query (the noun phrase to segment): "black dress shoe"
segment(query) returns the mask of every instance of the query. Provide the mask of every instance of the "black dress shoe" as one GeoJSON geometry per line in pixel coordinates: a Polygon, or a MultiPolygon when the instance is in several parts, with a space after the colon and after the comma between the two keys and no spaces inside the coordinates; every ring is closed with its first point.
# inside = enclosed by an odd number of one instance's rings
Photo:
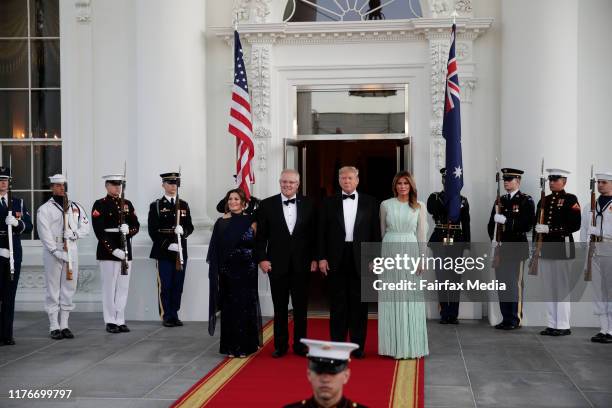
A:
{"type": "Polygon", "coordinates": [[[294,347],[293,352],[294,350],[294,354],[304,357],[307,356],[308,351],[306,347],[294,347]]]}
{"type": "Polygon", "coordinates": [[[272,356],[274,358],[280,358],[287,354],[287,350],[277,350],[279,349],[273,351],[272,356]]]}
{"type": "Polygon", "coordinates": [[[505,330],[513,330],[520,329],[521,327],[520,325],[512,324],[507,324],[502,328],[505,330]]]}
{"type": "Polygon", "coordinates": [[[5,339],[4,341],[4,345],[14,345],[16,344],[14,339],[12,338],[8,339],[5,339]]]}
{"type": "Polygon", "coordinates": [[[451,318],[448,319],[448,324],[455,324],[455,325],[459,324],[459,320],[455,317],[451,318]]]}
{"type": "Polygon", "coordinates": [[[571,330],[569,329],[555,329],[554,334],[553,332],[552,336],[564,336],[571,335],[571,330]]]}
{"type": "Polygon", "coordinates": [[[607,344],[611,344],[612,342],[612,336],[611,334],[607,334],[606,333],[605,338],[601,343],[607,344]]]}
{"type": "Polygon", "coordinates": [[[541,331],[540,334],[541,335],[546,335],[553,336],[555,331],[556,330],[548,327],[546,329],[541,331]]]}
{"type": "Polygon", "coordinates": [[[447,318],[441,318],[439,321],[440,324],[444,324],[445,325],[449,323],[447,318]]]}
{"type": "Polygon", "coordinates": [[[175,326],[182,326],[184,325],[182,321],[179,319],[175,319],[174,322],[175,326]]]}
{"type": "Polygon", "coordinates": [[[591,342],[602,343],[604,342],[601,340],[605,340],[606,336],[606,334],[600,332],[598,333],[592,337],[591,338],[591,342]]]}
{"type": "Polygon", "coordinates": [[[123,324],[124,325],[119,325],[118,327],[119,331],[123,333],[128,332],[130,332],[130,330],[127,325],[123,324]]]}
{"type": "Polygon", "coordinates": [[[172,321],[168,320],[164,320],[162,324],[165,327],[173,327],[177,325],[172,321]]]}
{"type": "Polygon", "coordinates": [[[499,330],[505,329],[506,325],[504,322],[502,322],[494,326],[496,330],[497,329],[501,329],[499,330]]]}
{"type": "Polygon", "coordinates": [[[59,329],[57,329],[52,331],[51,331],[49,335],[50,338],[56,340],[60,340],[63,338],[62,334],[59,329]]]}
{"type": "Polygon", "coordinates": [[[355,358],[356,359],[361,359],[365,358],[365,354],[363,350],[359,349],[358,349],[351,351],[351,357],[355,358]]]}
{"type": "Polygon", "coordinates": [[[64,338],[69,339],[73,339],[74,337],[73,333],[71,332],[69,328],[64,328],[66,329],[61,330],[61,334],[63,337],[64,338]]]}
{"type": "Polygon", "coordinates": [[[110,324],[106,324],[106,330],[107,332],[115,334],[120,332],[119,328],[117,325],[108,323],[110,324]]]}

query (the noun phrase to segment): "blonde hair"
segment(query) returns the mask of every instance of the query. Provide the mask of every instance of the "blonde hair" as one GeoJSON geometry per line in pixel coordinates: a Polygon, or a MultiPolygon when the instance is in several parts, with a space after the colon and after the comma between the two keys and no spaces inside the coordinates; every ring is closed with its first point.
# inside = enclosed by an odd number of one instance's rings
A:
{"type": "Polygon", "coordinates": [[[355,174],[358,178],[359,172],[359,171],[356,167],[352,166],[344,166],[340,168],[338,172],[339,176],[340,176],[345,173],[351,172],[355,174]]]}

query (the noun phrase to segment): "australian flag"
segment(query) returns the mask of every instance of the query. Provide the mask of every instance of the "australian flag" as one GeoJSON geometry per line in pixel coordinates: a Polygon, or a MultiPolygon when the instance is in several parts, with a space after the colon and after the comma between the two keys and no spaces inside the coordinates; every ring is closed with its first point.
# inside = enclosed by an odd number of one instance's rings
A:
{"type": "Polygon", "coordinates": [[[458,222],[461,209],[461,198],[460,194],[463,186],[463,174],[461,140],[460,101],[460,92],[457,63],[455,52],[456,25],[453,23],[451,34],[451,42],[447,67],[448,70],[446,80],[445,104],[442,133],[446,141],[446,165],[445,188],[446,202],[448,213],[449,221],[454,222],[458,222]]]}

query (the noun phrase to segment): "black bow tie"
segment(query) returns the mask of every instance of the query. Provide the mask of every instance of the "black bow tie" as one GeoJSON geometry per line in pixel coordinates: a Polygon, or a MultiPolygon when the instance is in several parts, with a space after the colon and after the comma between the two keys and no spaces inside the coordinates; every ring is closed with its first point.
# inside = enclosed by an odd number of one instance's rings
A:
{"type": "Polygon", "coordinates": [[[296,199],[295,198],[291,198],[293,199],[289,199],[282,202],[287,206],[290,204],[294,204],[296,203],[296,199]]]}
{"type": "Polygon", "coordinates": [[[349,195],[345,194],[342,194],[342,199],[345,200],[348,198],[352,199],[353,200],[355,199],[355,195],[354,193],[349,195]]]}

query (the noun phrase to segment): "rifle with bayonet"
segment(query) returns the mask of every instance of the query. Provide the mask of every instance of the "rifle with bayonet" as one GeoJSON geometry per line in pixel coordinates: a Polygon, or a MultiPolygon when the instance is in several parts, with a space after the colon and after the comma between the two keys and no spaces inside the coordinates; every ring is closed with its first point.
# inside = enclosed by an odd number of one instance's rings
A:
{"type": "MultiPolygon", "coordinates": [[[[126,223],[125,208],[125,200],[126,178],[126,164],[124,161],[124,167],[123,178],[121,183],[120,208],[120,213],[119,230],[122,225],[126,223]]],[[[126,233],[120,231],[120,243],[125,255],[124,259],[121,262],[121,275],[128,275],[128,238],[126,233]]]]}
{"type": "MultiPolygon", "coordinates": [[[[537,275],[539,266],[539,259],[543,243],[543,234],[537,233],[535,248],[532,254],[529,266],[529,275],[537,275]]],[[[537,223],[540,224],[544,224],[545,212],[546,202],[545,204],[546,190],[546,178],[544,174],[544,160],[542,157],[541,167],[540,186],[541,190],[540,199],[540,206],[537,223]]]]}
{"type": "MultiPolygon", "coordinates": [[[[495,247],[493,257],[493,262],[492,264],[493,268],[498,268],[500,263],[500,257],[501,237],[503,229],[503,225],[495,222],[494,233],[494,238],[495,247]]],[[[500,184],[500,173],[498,165],[496,159],[496,168],[497,166],[496,179],[497,189],[495,207],[495,212],[497,215],[501,214],[500,184]]]]}
{"type": "Polygon", "coordinates": [[[67,195],[67,183],[65,183],[65,187],[64,192],[62,203],[63,211],[63,237],[64,251],[66,251],[68,260],[67,261],[67,265],[66,280],[70,281],[73,280],[73,267],[71,250],[71,246],[68,239],[66,238],[65,233],[70,227],[69,219],[72,215],[69,201],[67,195]]]}
{"type": "MultiPolygon", "coordinates": [[[[10,281],[14,281],[15,277],[15,261],[14,256],[13,233],[13,225],[7,225],[7,231],[9,251],[9,259],[10,281]]],[[[9,174],[7,196],[7,203],[8,215],[11,216],[13,215],[12,185],[12,155],[9,158],[9,174]]]]}
{"type": "MultiPolygon", "coordinates": [[[[587,262],[584,279],[586,281],[592,281],[592,260],[595,250],[595,243],[601,241],[601,237],[594,235],[590,235],[588,251],[587,262]]],[[[591,225],[596,227],[596,206],[595,185],[596,183],[594,175],[593,166],[592,164],[591,169],[590,187],[591,197],[590,209],[591,213],[591,225]]]]}
{"type": "MultiPolygon", "coordinates": [[[[176,271],[182,271],[183,269],[184,262],[182,248],[182,238],[181,234],[176,233],[178,249],[176,263],[176,271]]],[[[181,215],[179,194],[179,190],[181,177],[181,170],[179,166],[178,177],[176,187],[177,185],[176,196],[176,222],[175,227],[180,225],[181,215]]]]}

